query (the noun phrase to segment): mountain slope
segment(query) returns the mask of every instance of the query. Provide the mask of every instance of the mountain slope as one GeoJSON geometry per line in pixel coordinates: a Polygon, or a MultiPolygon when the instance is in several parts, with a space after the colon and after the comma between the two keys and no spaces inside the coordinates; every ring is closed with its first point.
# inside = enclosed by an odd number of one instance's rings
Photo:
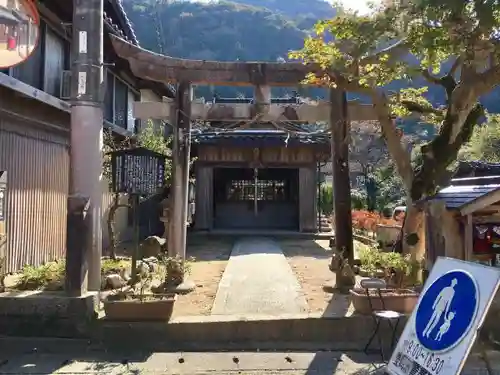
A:
{"type": "Polygon", "coordinates": [[[143,47],[158,51],[158,39],[156,33],[155,22],[156,16],[161,18],[164,35],[164,47],[168,54],[172,56],[196,59],[217,60],[252,60],[275,61],[280,57],[286,57],[289,50],[301,48],[305,34],[292,20],[264,8],[258,8],[247,5],[227,2],[205,4],[189,2],[175,2],[157,7],[149,1],[128,0],[123,3],[143,47]]]}
{"type": "MultiPolygon", "coordinates": [[[[164,2],[158,6],[156,0],[123,0],[125,9],[134,26],[141,46],[159,52],[159,42],[157,34],[158,19],[162,19],[164,52],[171,56],[186,58],[210,60],[275,61],[280,58],[286,58],[289,51],[301,48],[305,36],[316,20],[334,16],[334,9],[324,0],[239,0],[202,3],[184,1],[164,2]]],[[[500,88],[483,99],[483,103],[490,112],[500,112],[500,88]]],[[[219,95],[226,97],[234,97],[240,94],[251,96],[253,91],[248,88],[223,87],[216,90],[219,95]]],[[[444,91],[438,86],[430,86],[428,92],[428,97],[435,103],[445,103],[444,91]]],[[[398,90],[409,85],[415,86],[428,85],[422,79],[411,83],[405,82],[394,82],[389,85],[391,90],[398,90]]],[[[320,89],[308,89],[306,95],[313,97],[323,97],[325,92],[320,89]]],[[[201,87],[196,94],[211,97],[211,89],[201,87]]],[[[281,95],[293,89],[274,89],[274,95],[281,95]]]]}

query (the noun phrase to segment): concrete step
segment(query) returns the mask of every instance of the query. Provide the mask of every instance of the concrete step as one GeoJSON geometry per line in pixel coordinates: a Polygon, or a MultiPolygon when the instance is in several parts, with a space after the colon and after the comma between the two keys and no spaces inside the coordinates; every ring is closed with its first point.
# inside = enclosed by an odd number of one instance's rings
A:
{"type": "MultiPolygon", "coordinates": [[[[176,350],[255,350],[267,347],[302,350],[308,346],[317,346],[331,350],[361,350],[366,343],[373,328],[373,321],[370,316],[326,317],[319,314],[289,314],[277,316],[258,315],[246,316],[197,316],[178,318],[168,322],[121,322],[99,319],[81,332],[80,339],[88,340],[89,345],[135,350],[151,350],[155,351],[176,350]]],[[[44,321],[26,322],[26,318],[17,320],[11,317],[0,319],[1,333],[5,335],[18,336],[22,334],[26,337],[34,336],[50,338],[74,338],[74,332],[68,335],[67,323],[59,327],[56,322],[51,322],[49,331],[44,321]],[[29,323],[30,331],[21,328],[23,324],[29,323]]],[[[390,342],[390,330],[383,327],[382,332],[386,342],[390,342]]]]}

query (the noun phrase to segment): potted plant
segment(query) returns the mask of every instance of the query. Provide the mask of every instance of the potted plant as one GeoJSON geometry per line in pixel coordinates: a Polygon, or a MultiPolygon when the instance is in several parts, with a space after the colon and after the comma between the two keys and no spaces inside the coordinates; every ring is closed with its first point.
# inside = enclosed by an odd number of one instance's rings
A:
{"type": "Polygon", "coordinates": [[[155,277],[155,272],[149,272],[146,276],[142,276],[139,281],[138,288],[133,286],[126,289],[122,289],[116,293],[108,295],[104,301],[104,308],[106,316],[109,320],[132,321],[168,321],[173,313],[173,308],[177,297],[175,293],[157,291],[146,293],[147,288],[150,287],[155,277]]]}
{"type": "MultiPolygon", "coordinates": [[[[377,291],[370,291],[370,295],[373,306],[373,310],[390,310],[406,314],[411,313],[415,307],[419,297],[419,293],[409,286],[409,276],[414,266],[408,257],[395,252],[382,252],[375,248],[368,248],[362,250],[359,255],[361,264],[360,273],[363,272],[363,276],[380,278],[385,280],[388,289],[381,290],[380,293],[384,303],[383,304],[377,291]]],[[[356,311],[362,314],[371,314],[372,310],[365,289],[359,288],[352,288],[350,292],[351,301],[356,311]]]]}

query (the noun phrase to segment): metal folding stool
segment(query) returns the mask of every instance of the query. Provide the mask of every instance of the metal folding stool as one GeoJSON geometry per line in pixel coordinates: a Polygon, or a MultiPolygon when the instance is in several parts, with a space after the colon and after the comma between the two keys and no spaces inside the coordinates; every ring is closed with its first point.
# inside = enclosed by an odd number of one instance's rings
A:
{"type": "Polygon", "coordinates": [[[374,321],[375,326],[374,330],[367,343],[364,350],[366,354],[375,337],[377,337],[380,349],[380,353],[383,361],[385,360],[383,341],[379,331],[382,320],[387,321],[387,322],[392,332],[391,341],[391,351],[393,350],[397,331],[400,320],[403,314],[385,308],[385,303],[382,294],[380,290],[387,289],[387,284],[383,279],[372,278],[368,279],[365,279],[360,282],[361,287],[365,289],[370,307],[371,311],[371,315],[374,321]],[[380,301],[381,309],[375,309],[373,300],[374,296],[370,294],[370,290],[376,290],[376,296],[380,301]]]}

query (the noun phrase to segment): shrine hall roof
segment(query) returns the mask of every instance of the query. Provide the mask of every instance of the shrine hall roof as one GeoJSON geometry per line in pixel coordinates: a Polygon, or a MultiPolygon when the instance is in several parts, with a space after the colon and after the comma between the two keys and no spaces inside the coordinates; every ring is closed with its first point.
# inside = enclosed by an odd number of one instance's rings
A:
{"type": "Polygon", "coordinates": [[[201,132],[192,134],[192,142],[195,144],[212,145],[219,144],[229,144],[243,147],[276,146],[320,145],[325,146],[330,145],[330,140],[329,135],[325,134],[289,133],[280,130],[262,129],[250,129],[246,130],[220,131],[201,132]]]}

